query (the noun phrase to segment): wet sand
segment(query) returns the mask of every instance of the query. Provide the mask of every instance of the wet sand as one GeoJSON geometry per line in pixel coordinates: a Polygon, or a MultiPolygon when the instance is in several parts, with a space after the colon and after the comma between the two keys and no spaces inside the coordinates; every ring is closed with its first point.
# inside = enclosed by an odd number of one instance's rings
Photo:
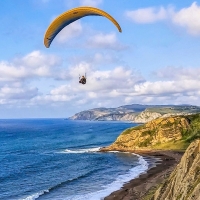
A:
{"type": "Polygon", "coordinates": [[[156,166],[148,170],[146,173],[142,174],[137,178],[132,180],[128,183],[124,184],[124,186],[119,190],[112,193],[108,196],[103,199],[106,200],[142,200],[150,191],[155,190],[155,188],[165,180],[171,173],[179,162],[184,152],[178,151],[146,151],[142,151],[138,152],[133,152],[146,157],[154,157],[162,159],[156,165],[156,166]]]}

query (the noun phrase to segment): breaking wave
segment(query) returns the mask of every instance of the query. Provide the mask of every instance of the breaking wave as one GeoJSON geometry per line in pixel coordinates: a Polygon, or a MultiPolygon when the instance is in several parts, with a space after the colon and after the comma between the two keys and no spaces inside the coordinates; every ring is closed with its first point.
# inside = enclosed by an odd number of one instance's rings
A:
{"type": "Polygon", "coordinates": [[[88,153],[94,153],[99,152],[100,148],[101,147],[97,147],[95,148],[81,149],[76,149],[72,150],[66,149],[64,151],[58,152],[61,153],[73,154],[88,153]]]}

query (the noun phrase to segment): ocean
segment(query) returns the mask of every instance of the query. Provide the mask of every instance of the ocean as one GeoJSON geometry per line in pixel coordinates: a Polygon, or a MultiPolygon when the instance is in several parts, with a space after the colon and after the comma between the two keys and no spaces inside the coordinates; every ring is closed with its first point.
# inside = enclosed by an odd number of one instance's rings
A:
{"type": "Polygon", "coordinates": [[[121,132],[126,129],[137,125],[137,124],[126,122],[90,121],[78,121],[59,119],[2,119],[0,122],[0,200],[64,200],[100,200],[107,196],[112,192],[121,188],[123,184],[136,177],[140,174],[146,172],[150,165],[153,161],[141,156],[130,153],[110,152],[105,153],[99,152],[99,148],[109,145],[114,142],[121,132]]]}

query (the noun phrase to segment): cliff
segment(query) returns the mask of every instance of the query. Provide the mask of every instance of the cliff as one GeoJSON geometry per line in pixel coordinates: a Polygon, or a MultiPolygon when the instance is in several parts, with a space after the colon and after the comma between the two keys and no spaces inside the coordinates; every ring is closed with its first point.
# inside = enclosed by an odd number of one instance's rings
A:
{"type": "Polygon", "coordinates": [[[177,166],[171,174],[170,176],[155,193],[152,199],[153,200],[199,200],[200,198],[200,140],[198,139],[190,144],[183,156],[180,163],[177,166]]]}
{"type": "Polygon", "coordinates": [[[131,104],[133,105],[128,105],[122,106],[115,108],[96,108],[84,111],[77,113],[73,116],[68,118],[68,119],[75,120],[83,120],[112,121],[131,121],[137,123],[145,123],[150,121],[159,117],[165,117],[177,115],[186,115],[200,112],[200,107],[196,106],[188,105],[149,105],[131,104]]]}
{"type": "Polygon", "coordinates": [[[107,147],[101,149],[107,151],[113,150],[124,151],[146,150],[159,149],[186,149],[191,142],[196,139],[200,137],[200,114],[192,114],[194,115],[182,116],[175,116],[163,118],[159,118],[142,125],[127,129],[118,137],[114,143],[107,147]]]}

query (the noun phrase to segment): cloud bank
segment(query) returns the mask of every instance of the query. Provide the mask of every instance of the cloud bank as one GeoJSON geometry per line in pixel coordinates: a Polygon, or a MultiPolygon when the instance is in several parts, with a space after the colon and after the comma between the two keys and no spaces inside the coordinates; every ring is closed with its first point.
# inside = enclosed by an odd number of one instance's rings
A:
{"type": "Polygon", "coordinates": [[[46,55],[39,51],[34,51],[20,58],[15,58],[12,62],[0,61],[0,104],[12,106],[34,106],[47,105],[52,106],[64,104],[69,106],[76,107],[89,105],[92,107],[104,106],[111,107],[119,105],[132,103],[165,104],[173,102],[176,104],[188,103],[199,105],[200,91],[200,68],[167,67],[153,73],[159,80],[153,81],[147,80],[140,74],[131,67],[126,67],[122,65],[117,65],[111,69],[99,69],[93,64],[96,62],[101,62],[102,54],[95,54],[91,63],[86,60],[71,64],[66,68],[60,67],[61,63],[60,59],[53,55],[46,55]],[[47,80],[51,79],[52,87],[44,91],[41,88],[42,86],[36,84],[35,80],[47,80]],[[78,75],[87,72],[87,85],[82,85],[78,83],[78,75]]]}

